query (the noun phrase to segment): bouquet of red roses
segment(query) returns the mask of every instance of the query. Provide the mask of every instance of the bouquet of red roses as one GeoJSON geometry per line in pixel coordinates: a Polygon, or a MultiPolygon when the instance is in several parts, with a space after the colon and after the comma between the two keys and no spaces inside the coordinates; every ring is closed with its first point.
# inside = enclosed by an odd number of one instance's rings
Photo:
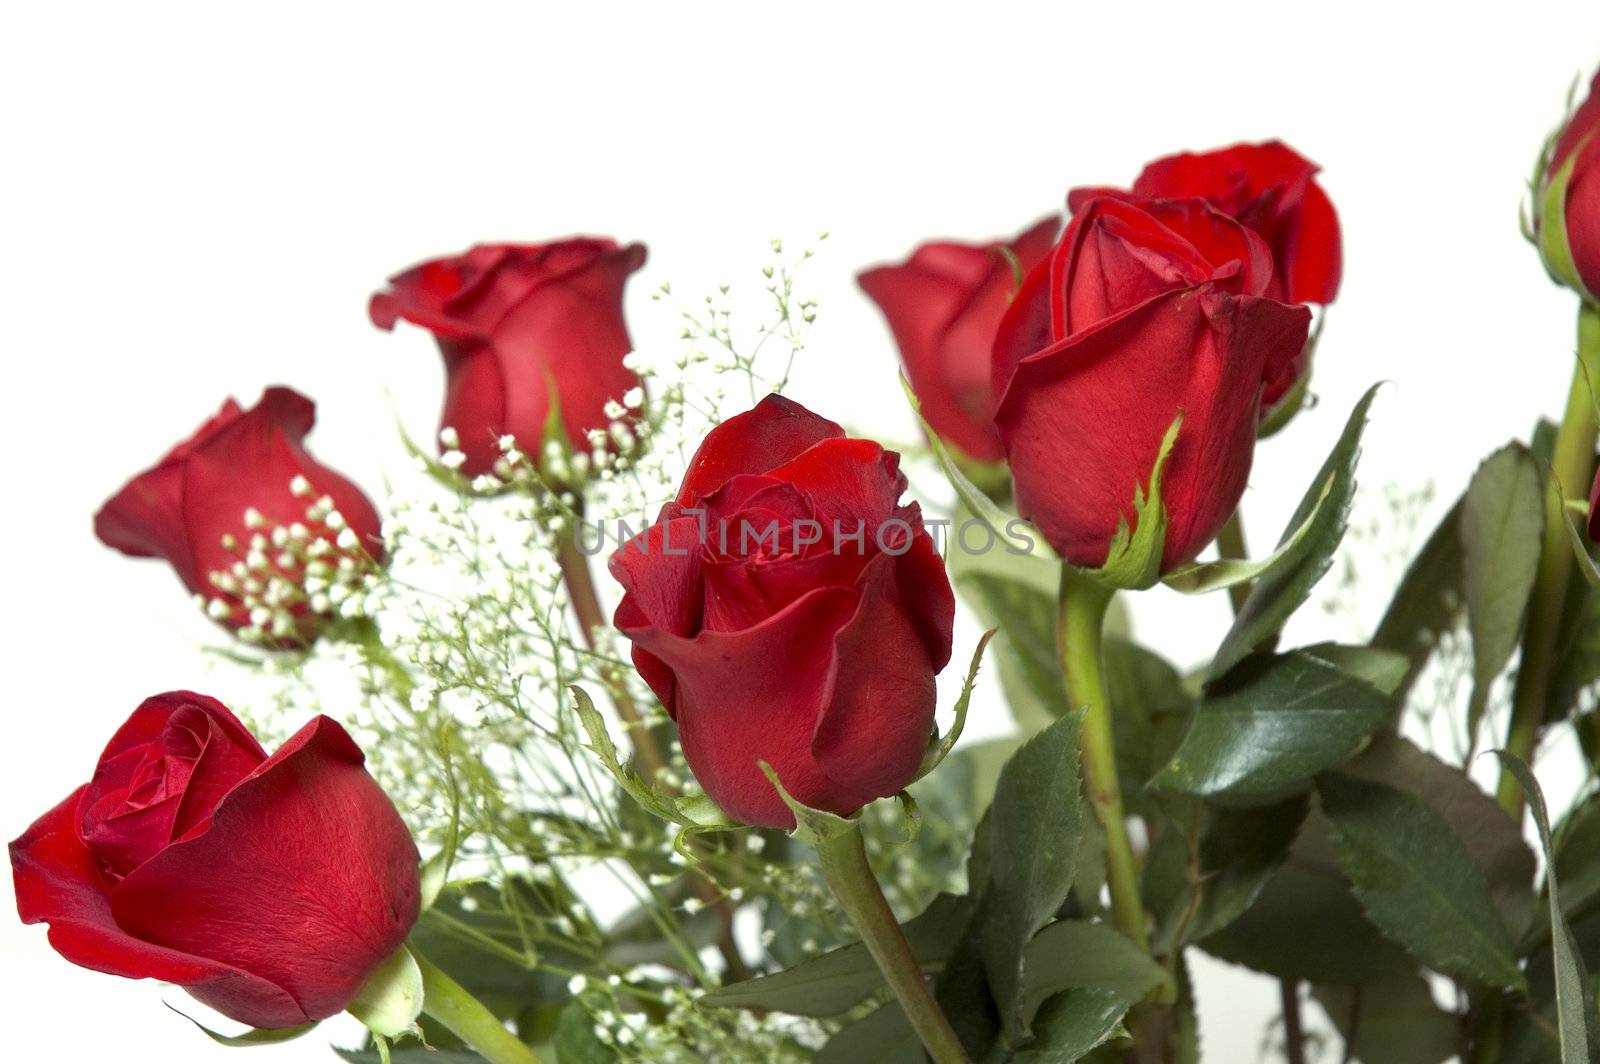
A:
{"type": "Polygon", "coordinates": [[[763,268],[766,314],[749,326],[723,290],[683,316],[684,354],[664,361],[633,353],[622,296],[646,249],[597,237],[479,246],[398,272],[369,301],[373,325],[436,340],[447,374],[437,450],[402,439],[419,474],[382,504],[308,451],[314,404],[286,386],[222,409],[109,498],[94,520],[100,540],[129,556],[161,558],[230,640],[229,657],[281,695],[247,727],[230,692],[129,692],[134,709],[82,782],[10,844],[18,910],[68,961],[117,976],[166,980],[248,1031],[210,1036],[226,1046],[282,1042],[348,1011],[370,1032],[347,1061],[454,1061],[1197,1062],[1193,958],[1198,951],[1274,976],[1283,992],[1272,1051],[1304,1064],[1330,1027],[1345,1060],[1399,1064],[1600,1060],[1593,964],[1600,960],[1600,802],[1591,786],[1567,810],[1548,810],[1533,768],[1541,737],[1567,728],[1600,766],[1600,504],[1595,476],[1600,345],[1600,78],[1540,156],[1526,228],[1551,276],[1579,296],[1577,357],[1565,417],[1493,452],[1405,570],[1387,612],[1365,641],[1288,646],[1282,634],[1342,550],[1373,389],[1357,405],[1269,550],[1249,552],[1238,513],[1256,448],[1308,406],[1315,352],[1342,276],[1340,224],[1314,164],[1279,141],[1159,158],[1124,188],[1082,188],[1011,240],[929,243],[858,278],[891,330],[925,440],[893,449],[781,394],[817,307],[799,291],[807,251],[763,268]],[[1160,584],[1186,594],[1228,593],[1233,616],[1208,662],[1186,672],[1137,639],[1118,600],[1160,584]],[[995,671],[1016,725],[1006,737],[961,741],[978,670],[995,671]],[[958,596],[988,630],[970,646],[954,646],[958,596]],[[1462,741],[1453,750],[1419,741],[1422,712],[1462,741]],[[960,694],[942,706],[935,680],[960,655],[960,694]],[[1471,778],[1481,752],[1500,776],[1492,795],[1471,778]],[[912,475],[941,506],[907,501],[912,475]],[[287,709],[329,707],[302,725],[287,709]]]}

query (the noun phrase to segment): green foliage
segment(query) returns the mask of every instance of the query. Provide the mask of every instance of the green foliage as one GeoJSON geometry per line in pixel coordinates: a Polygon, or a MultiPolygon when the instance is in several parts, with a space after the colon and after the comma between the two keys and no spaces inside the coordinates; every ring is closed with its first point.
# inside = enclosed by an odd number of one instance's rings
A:
{"type": "Polygon", "coordinates": [[[1271,805],[1244,809],[1192,810],[1187,823],[1173,819],[1146,867],[1143,886],[1147,906],[1159,916],[1154,943],[1158,953],[1164,954],[1222,930],[1248,910],[1289,857],[1291,847],[1307,814],[1308,802],[1302,795],[1271,805]]]}
{"type": "Polygon", "coordinates": [[[1339,862],[1369,918],[1388,936],[1434,970],[1490,988],[1526,988],[1526,980],[1517,963],[1513,940],[1495,907],[1484,878],[1444,818],[1414,796],[1384,784],[1329,773],[1318,780],[1318,792],[1331,827],[1339,862]]]}
{"type": "MultiPolygon", "coordinates": [[[[1596,1002],[1583,956],[1564,913],[1557,874],[1547,876],[1546,890],[1551,931],[1555,1001],[1558,1024],[1561,1064],[1593,1061],[1600,1052],[1600,1019],[1596,1013],[1596,1002]]],[[[1553,852],[1551,829],[1542,788],[1527,765],[1514,754],[1501,751],[1500,758],[1527,794],[1547,860],[1551,859],[1553,852]]]]}
{"type": "Polygon", "coordinates": [[[1050,999],[1040,1011],[1034,1023],[1039,1033],[1039,1046],[1020,1051],[1011,1058],[1016,1064],[1071,1064],[1122,1031],[1121,1022],[1129,1007],[1128,999],[1115,991],[1097,988],[1084,988],[1064,992],[1050,999]]]}
{"type": "Polygon", "coordinates": [[[1203,949],[1217,957],[1279,978],[1323,984],[1360,985],[1415,967],[1401,950],[1384,939],[1366,918],[1338,869],[1304,852],[1293,852],[1283,867],[1269,879],[1250,908],[1224,928],[1199,942],[1203,949]]]}
{"type": "Polygon", "coordinates": [[[1313,987],[1313,994],[1351,1050],[1354,1057],[1364,1064],[1438,1064],[1456,1055],[1461,1042],[1459,1017],[1439,1007],[1425,979],[1411,972],[1383,977],[1358,987],[1340,986],[1313,987]]]}
{"type": "MultiPolygon", "coordinates": [[[[1123,1012],[1165,981],[1167,973],[1148,955],[1139,950],[1130,940],[1106,923],[1068,919],[1051,923],[1030,940],[1024,953],[1024,994],[1019,1008],[1023,1017],[1032,1017],[1064,991],[1095,991],[1109,994],[1120,1001],[1123,1012]]],[[[1050,1035],[1040,1032],[1040,1040],[1050,1042],[1050,1035]]]]}
{"type": "MultiPolygon", "coordinates": [[[[844,1013],[884,987],[883,977],[864,943],[857,940],[778,972],[737,983],[709,992],[700,1001],[709,1006],[777,1010],[793,1014],[826,1017],[844,1013]]],[[[936,969],[950,953],[959,934],[971,915],[972,903],[969,897],[942,894],[920,915],[904,924],[903,931],[917,959],[930,969],[936,969]]]]}
{"type": "Polygon", "coordinates": [[[1357,758],[1339,770],[1345,775],[1402,790],[1420,800],[1444,820],[1483,876],[1496,907],[1507,927],[1515,933],[1528,926],[1532,913],[1535,858],[1514,821],[1460,769],[1447,764],[1399,736],[1384,733],[1357,758]]]}
{"type": "Polygon", "coordinates": [[[1249,583],[1270,575],[1282,567],[1293,565],[1300,544],[1316,525],[1317,516],[1335,481],[1331,476],[1324,484],[1321,497],[1298,527],[1288,532],[1275,551],[1263,558],[1254,560],[1226,558],[1203,562],[1193,562],[1175,569],[1162,577],[1162,583],[1185,594],[1201,594],[1249,583]]]}
{"type": "Polygon", "coordinates": [[[1312,589],[1331,566],[1333,555],[1343,537],[1356,484],[1355,471],[1361,438],[1369,409],[1378,389],[1374,385],[1357,404],[1343,432],[1287,526],[1279,544],[1298,538],[1297,544],[1272,571],[1256,583],[1219,648],[1207,673],[1210,682],[1221,678],[1253,652],[1272,643],[1286,621],[1310,595],[1312,589]],[[1309,529],[1301,528],[1316,514],[1309,529]]]}
{"type": "Polygon", "coordinates": [[[1107,700],[1111,707],[1119,775],[1125,804],[1138,815],[1152,814],[1151,801],[1145,785],[1168,763],[1188,728],[1194,701],[1177,669],[1155,652],[1126,638],[1108,634],[1101,649],[1107,700]]]}
{"type": "Polygon", "coordinates": [[[1496,452],[1479,467],[1461,504],[1460,535],[1466,608],[1474,649],[1474,677],[1468,712],[1468,733],[1475,736],[1493,683],[1515,651],[1537,570],[1545,521],[1541,475],[1531,450],[1515,442],[1496,452]]]}
{"type": "Polygon", "coordinates": [[[1364,680],[1310,654],[1295,652],[1277,656],[1259,656],[1243,663],[1202,699],[1175,754],[1153,781],[1154,786],[1200,796],[1266,803],[1305,787],[1316,773],[1338,766],[1350,758],[1390,715],[1390,699],[1364,680]]]}
{"type": "Polygon", "coordinates": [[[991,862],[982,933],[984,965],[1008,1037],[1023,1035],[1028,1030],[1022,1002],[1025,946],[1037,931],[1061,908],[1071,889],[1085,811],[1080,794],[1078,716],[1071,713],[1020,747],[1001,773],[989,813],[991,862]]]}

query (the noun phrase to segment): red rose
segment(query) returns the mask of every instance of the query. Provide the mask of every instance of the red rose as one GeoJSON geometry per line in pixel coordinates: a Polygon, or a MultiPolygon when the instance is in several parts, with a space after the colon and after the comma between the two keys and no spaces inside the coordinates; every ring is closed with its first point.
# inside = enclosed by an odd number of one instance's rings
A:
{"type": "Polygon", "coordinates": [[[1120,518],[1133,522],[1135,485],[1147,487],[1162,439],[1180,410],[1185,419],[1161,481],[1168,524],[1162,571],[1194,559],[1232,514],[1247,483],[1265,382],[1297,357],[1306,339],[1311,313],[1270,298],[1272,258],[1263,240],[1247,228],[1198,199],[1141,201],[1102,198],[1081,206],[1049,258],[1028,276],[1000,327],[994,354],[995,383],[1001,399],[996,420],[1010,462],[1019,510],[1070,563],[1091,568],[1103,565],[1120,518]]]}
{"type": "Polygon", "coordinates": [[[1585,100],[1553,140],[1545,163],[1541,193],[1534,203],[1540,247],[1548,268],[1558,281],[1571,286],[1591,301],[1600,299],[1600,74],[1596,75],[1585,100]]]}
{"type": "Polygon", "coordinates": [[[895,454],[868,440],[847,438],[839,426],[779,395],[713,429],[694,455],[676,498],[651,526],[612,555],[609,567],[626,591],[614,620],[633,643],[633,662],[678,724],[686,760],[710,797],[730,815],[747,824],[792,828],[794,818],[757,765],[765,759],[798,801],[843,815],[906,787],[920,765],[933,728],[936,676],[950,656],[954,600],[941,560],[922,524],[918,505],[898,502],[907,485],[895,454]]]}
{"type": "Polygon", "coordinates": [[[273,387],[248,411],[229,398],[218,413],[152,467],[131,480],[99,510],[93,522],[99,540],[130,556],[164,558],[191,592],[206,599],[211,616],[255,639],[289,645],[310,641],[325,617],[316,587],[339,580],[338,563],[348,557],[363,570],[384,558],[379,517],[370,501],[352,482],[311,458],[303,442],[316,420],[312,401],[289,388],[273,387]]]}
{"type": "Polygon", "coordinates": [[[1016,268],[1025,274],[1044,258],[1060,228],[1060,218],[1052,216],[1033,225],[1008,243],[995,241],[984,244],[933,242],[919,246],[903,264],[873,268],[858,275],[858,284],[879,307],[890,326],[924,417],[933,430],[973,459],[998,462],[1004,455],[993,421],[994,405],[990,360],[995,332],[1016,287],[1016,268]],[[999,251],[1007,248],[1017,263],[999,251]]]}
{"type": "Polygon", "coordinates": [[[390,330],[400,318],[432,331],[445,358],[447,385],[441,424],[456,430],[465,459],[461,471],[470,476],[490,472],[502,454],[498,441],[504,435],[514,436],[521,451],[538,461],[553,410],[570,445],[582,453],[591,452],[590,430],[607,430],[614,420],[605,409],[639,385],[639,377],[622,364],[631,347],[621,310],[627,277],[645,263],[644,245],[620,246],[611,239],[574,238],[540,245],[477,245],[460,255],[427,261],[389,279],[390,288],[373,295],[368,312],[374,325],[390,330]]]}
{"type": "MultiPolygon", "coordinates": [[[[1337,215],[1330,199],[1314,178],[1320,168],[1281,142],[1272,141],[1260,144],[1243,144],[1203,153],[1179,153],[1147,164],[1131,188],[1134,198],[1201,198],[1255,231],[1267,243],[1274,260],[1274,276],[1267,293],[1279,301],[1329,304],[1336,298],[1342,271],[1342,242],[1337,215]]],[[[1106,190],[1080,189],[1068,195],[1073,212],[1106,190]]]]}
{"type": "Polygon", "coordinates": [[[367,975],[401,945],[419,915],[418,851],[389,799],[364,770],[362,753],[340,726],[325,716],[311,721],[270,757],[226,707],[205,695],[174,691],[147,699],[112,738],[88,783],[38,820],[10,846],[18,911],[24,923],[48,922],[50,943],[68,960],[99,972],[178,983],[203,1003],[242,1023],[270,1029],[295,1026],[336,1014],[350,1003],[367,975]]]}

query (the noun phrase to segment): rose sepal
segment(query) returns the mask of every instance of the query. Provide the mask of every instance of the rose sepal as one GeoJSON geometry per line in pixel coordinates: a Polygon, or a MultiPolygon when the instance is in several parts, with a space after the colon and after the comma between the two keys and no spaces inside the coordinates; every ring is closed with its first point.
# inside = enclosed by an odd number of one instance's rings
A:
{"type": "Polygon", "coordinates": [[[673,845],[682,853],[689,835],[733,829],[743,826],[733,820],[706,795],[679,795],[658,789],[646,782],[635,767],[631,757],[627,763],[622,763],[604,720],[586,691],[576,685],[568,689],[573,695],[581,724],[589,740],[586,745],[634,801],[649,813],[681,827],[673,845]]]}
{"type": "Polygon", "coordinates": [[[239,1035],[225,1035],[211,1029],[171,1004],[166,1004],[167,1008],[187,1020],[219,1045],[232,1048],[245,1048],[262,1045],[280,1044],[300,1037],[318,1026],[319,1021],[286,1028],[252,1028],[239,1035]]]}
{"type": "Polygon", "coordinates": [[[911,783],[917,782],[932,772],[952,751],[963,732],[970,702],[983,656],[989,643],[998,632],[998,628],[991,628],[982,634],[977,644],[960,693],[953,708],[953,719],[950,729],[941,738],[936,729],[930,737],[929,749],[911,783]]]}
{"type": "Polygon", "coordinates": [[[1552,474],[1548,479],[1548,490],[1559,504],[1578,570],[1591,587],[1600,588],[1600,566],[1590,552],[1591,544],[1579,522],[1586,522],[1590,514],[1590,507],[1587,501],[1565,497],[1563,488],[1552,474]]]}
{"type": "Polygon", "coordinates": [[[1150,475],[1148,488],[1135,483],[1133,497],[1135,521],[1131,528],[1125,514],[1119,516],[1118,524],[1110,543],[1106,560],[1099,568],[1082,570],[1098,583],[1114,589],[1141,590],[1151,587],[1160,579],[1169,519],[1162,498],[1162,478],[1165,467],[1182,427],[1184,416],[1180,409],[1164,434],[1150,475]]]}
{"type": "Polygon", "coordinates": [[[1579,157],[1593,134],[1578,143],[1538,193],[1536,214],[1535,241],[1546,270],[1554,281],[1575,291],[1585,300],[1593,302],[1600,297],[1586,288],[1572,255],[1565,216],[1568,185],[1579,157]]]}
{"type": "Polygon", "coordinates": [[[368,976],[346,1011],[367,1027],[375,1039],[393,1040],[407,1034],[421,1034],[417,1022],[424,1005],[423,976],[418,962],[407,946],[403,944],[368,976]]]}
{"type": "Polygon", "coordinates": [[[756,763],[795,818],[796,826],[788,834],[818,849],[826,847],[828,843],[845,838],[860,831],[861,809],[845,817],[808,806],[794,798],[783,785],[776,772],[768,762],[761,760],[756,763]]]}

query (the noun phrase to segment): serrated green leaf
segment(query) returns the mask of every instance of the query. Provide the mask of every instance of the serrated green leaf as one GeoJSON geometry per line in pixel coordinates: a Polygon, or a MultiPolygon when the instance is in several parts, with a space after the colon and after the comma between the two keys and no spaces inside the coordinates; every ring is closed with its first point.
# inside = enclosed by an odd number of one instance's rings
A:
{"type": "Polygon", "coordinates": [[[1307,813],[1308,801],[1302,794],[1271,806],[1218,810],[1197,849],[1199,881],[1189,885],[1169,899],[1155,939],[1157,951],[1163,954],[1211,935],[1229,925],[1251,907],[1288,858],[1291,846],[1307,813]]]}
{"type": "MultiPolygon", "coordinates": [[[[885,984],[881,972],[864,943],[857,941],[804,961],[783,971],[739,982],[711,991],[700,1000],[706,1006],[773,1010],[799,1015],[822,1017],[838,1015],[857,1005],[885,984]]],[[[936,970],[954,947],[971,914],[973,903],[968,897],[940,893],[924,912],[902,926],[914,956],[929,970],[936,970]]]]}
{"type": "Polygon", "coordinates": [[[1367,683],[1385,695],[1395,696],[1404,681],[1409,668],[1409,662],[1404,654],[1372,646],[1356,646],[1331,643],[1322,643],[1300,648],[1301,652],[1331,664],[1342,671],[1367,683]]]}
{"type": "Polygon", "coordinates": [[[1034,1025],[1036,1040],[1030,1047],[1017,1052],[1011,1059],[1016,1064],[1072,1064],[1122,1032],[1122,1020],[1131,1004],[1115,991],[1087,988],[1064,992],[1050,999],[1040,1010],[1034,1025]]]}
{"type": "Polygon", "coordinates": [[[1109,992],[1122,999],[1124,1010],[1165,981],[1166,974],[1159,964],[1109,924],[1079,920],[1060,920],[1046,926],[1028,944],[1024,952],[1022,1014],[1030,1020],[1045,1002],[1065,990],[1092,989],[1109,992]]]}
{"type": "Polygon", "coordinates": [[[1474,674],[1468,712],[1469,734],[1476,734],[1492,684],[1515,652],[1538,567],[1545,521],[1540,472],[1531,451],[1519,443],[1512,443],[1491,455],[1477,470],[1462,501],[1460,535],[1467,616],[1474,647],[1474,674]]]}
{"type": "Polygon", "coordinates": [[[1357,987],[1317,986],[1311,991],[1347,1044],[1351,1056],[1365,1064],[1438,1064],[1454,1056],[1460,1048],[1460,1019],[1438,1006],[1425,979],[1414,973],[1399,973],[1357,987]]]}
{"type": "Polygon", "coordinates": [[[1373,637],[1372,646],[1404,654],[1410,664],[1396,692],[1397,697],[1403,700],[1438,646],[1441,637],[1455,628],[1464,610],[1460,524],[1461,503],[1459,501],[1444,517],[1411,563],[1373,637]]]}
{"type": "Polygon", "coordinates": [[[1207,674],[1208,682],[1220,679],[1253,652],[1274,640],[1288,618],[1305,602],[1314,587],[1331,567],[1333,555],[1343,537],[1356,484],[1355,473],[1361,438],[1369,410],[1378,388],[1373,386],[1356,405],[1341,436],[1287,525],[1279,545],[1295,537],[1314,512],[1317,516],[1282,563],[1256,583],[1219,648],[1207,674]]]}
{"type": "MultiPolygon", "coordinates": [[[[1387,733],[1380,736],[1355,759],[1339,769],[1342,774],[1395,787],[1420,799],[1445,820],[1489,885],[1490,893],[1507,927],[1517,932],[1528,925],[1532,911],[1535,858],[1517,825],[1493,798],[1483,792],[1462,770],[1438,759],[1402,737],[1387,733]]],[[[1335,860],[1331,847],[1326,852],[1329,860],[1335,860]]]]}
{"type": "MultiPolygon", "coordinates": [[[[1594,1053],[1600,1046],[1600,1023],[1585,964],[1564,913],[1557,876],[1553,873],[1547,876],[1546,891],[1549,904],[1556,1003],[1562,1064],[1577,1064],[1594,1060],[1594,1053]]],[[[1548,814],[1542,789],[1527,764],[1511,752],[1498,751],[1502,763],[1522,787],[1532,810],[1547,861],[1554,852],[1548,814]]]]}
{"type": "Polygon", "coordinates": [[[1203,698],[1177,751],[1151,785],[1201,796],[1259,801],[1274,800],[1303,787],[1316,774],[1347,761],[1390,715],[1390,700],[1371,685],[1310,654],[1295,652],[1286,655],[1257,657],[1240,665],[1222,686],[1203,698]]]}
{"type": "Polygon", "coordinates": [[[1079,764],[1079,714],[1068,714],[1023,745],[1003,769],[988,813],[991,854],[982,943],[984,965],[1006,1031],[1014,1037],[1027,1031],[1022,1009],[1024,947],[1039,929],[1054,916],[1071,892],[1083,818],[1079,764]]]}
{"type": "MultiPolygon", "coordinates": [[[[1568,922],[1575,922],[1600,906],[1600,796],[1592,794],[1569,812],[1553,832],[1554,857],[1551,878],[1558,880],[1562,908],[1568,922]]],[[[1549,924],[1542,921],[1530,934],[1530,944],[1541,944],[1549,939],[1549,924]]]]}
{"type": "Polygon", "coordinates": [[[1290,860],[1271,878],[1250,908],[1223,929],[1200,941],[1199,945],[1214,957],[1283,979],[1331,984],[1358,985],[1392,973],[1411,971],[1415,964],[1398,948],[1383,938],[1363,914],[1338,870],[1301,859],[1292,850],[1290,860]]]}
{"type": "Polygon", "coordinates": [[[1341,865],[1368,917],[1389,937],[1434,970],[1484,986],[1521,989],[1527,984],[1517,964],[1513,942],[1490,896],[1486,881],[1444,819],[1418,798],[1390,786],[1329,773],[1318,779],[1318,791],[1341,865]]]}
{"type": "Polygon", "coordinates": [[[1269,555],[1258,560],[1225,558],[1204,562],[1193,562],[1169,572],[1161,578],[1166,586],[1185,594],[1196,595],[1225,589],[1253,581],[1270,574],[1280,566],[1294,563],[1295,551],[1313,527],[1318,513],[1333,485],[1334,478],[1329,476],[1317,505],[1300,525],[1269,555]]]}

